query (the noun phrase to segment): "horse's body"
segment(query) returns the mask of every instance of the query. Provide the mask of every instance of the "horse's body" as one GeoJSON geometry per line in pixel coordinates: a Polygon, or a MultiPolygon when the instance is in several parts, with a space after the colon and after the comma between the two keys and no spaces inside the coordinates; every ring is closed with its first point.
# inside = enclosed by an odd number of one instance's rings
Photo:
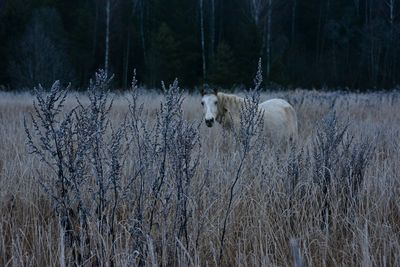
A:
{"type": "MultiPolygon", "coordinates": [[[[271,99],[259,104],[259,109],[263,112],[264,124],[264,132],[273,143],[284,142],[290,141],[296,139],[298,134],[297,117],[295,110],[288,102],[282,99],[271,99]]],[[[204,108],[206,124],[210,127],[212,126],[214,120],[221,124],[223,128],[231,129],[239,126],[240,115],[240,111],[244,102],[244,99],[235,95],[222,93],[212,93],[204,94],[202,101],[204,108]]]]}

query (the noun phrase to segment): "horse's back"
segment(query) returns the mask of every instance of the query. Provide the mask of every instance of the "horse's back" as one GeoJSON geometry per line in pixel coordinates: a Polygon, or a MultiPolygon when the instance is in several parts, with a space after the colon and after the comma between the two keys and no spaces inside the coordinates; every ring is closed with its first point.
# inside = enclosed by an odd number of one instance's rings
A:
{"type": "Polygon", "coordinates": [[[295,111],[291,104],[286,101],[282,99],[270,99],[260,104],[259,106],[264,112],[265,121],[267,129],[273,135],[277,136],[277,138],[282,137],[289,139],[296,139],[298,131],[297,120],[297,116],[295,111]]]}
{"type": "Polygon", "coordinates": [[[293,108],[287,101],[283,99],[276,98],[274,99],[270,99],[265,101],[259,104],[260,108],[280,107],[285,108],[285,107],[289,107],[293,108]]]}

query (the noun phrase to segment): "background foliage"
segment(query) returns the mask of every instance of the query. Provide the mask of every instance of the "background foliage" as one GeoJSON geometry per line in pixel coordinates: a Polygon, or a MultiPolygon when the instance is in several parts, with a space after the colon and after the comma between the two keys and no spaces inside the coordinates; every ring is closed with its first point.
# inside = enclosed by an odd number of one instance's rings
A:
{"type": "Polygon", "coordinates": [[[159,86],[160,79],[170,83],[177,76],[183,86],[192,87],[204,81],[226,87],[251,83],[257,60],[260,56],[263,61],[265,80],[271,84],[300,87],[347,87],[360,89],[381,88],[392,88],[398,84],[400,42],[399,33],[399,17],[400,7],[397,0],[308,0],[304,1],[292,0],[188,0],[184,1],[172,0],[167,2],[159,0],[75,0],[68,1],[54,0],[2,0],[0,7],[0,84],[10,88],[32,87],[40,82],[49,87],[49,83],[57,78],[66,81],[72,80],[75,87],[85,88],[93,72],[105,64],[106,2],[110,1],[109,72],[115,74],[116,88],[127,88],[134,68],[138,69],[138,79],[150,87],[159,86]],[[201,25],[204,31],[204,50],[202,44],[201,25]],[[204,52],[205,74],[202,69],[204,52]]]}

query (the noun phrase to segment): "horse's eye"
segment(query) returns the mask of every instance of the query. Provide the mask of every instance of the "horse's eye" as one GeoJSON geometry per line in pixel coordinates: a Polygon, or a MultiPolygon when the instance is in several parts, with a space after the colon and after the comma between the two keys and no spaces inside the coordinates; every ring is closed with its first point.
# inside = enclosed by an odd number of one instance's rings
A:
{"type": "Polygon", "coordinates": [[[218,103],[218,101],[215,101],[214,104],[217,105],[218,103]]]}
{"type": "Polygon", "coordinates": [[[204,106],[204,102],[202,100],[201,105],[204,106]]]}

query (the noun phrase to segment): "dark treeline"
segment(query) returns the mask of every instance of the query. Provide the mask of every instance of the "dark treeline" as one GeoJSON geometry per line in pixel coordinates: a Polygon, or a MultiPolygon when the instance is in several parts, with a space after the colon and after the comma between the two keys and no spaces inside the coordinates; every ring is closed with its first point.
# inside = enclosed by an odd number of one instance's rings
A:
{"type": "Polygon", "coordinates": [[[363,89],[395,87],[399,82],[400,60],[400,0],[168,0],[0,0],[0,84],[10,88],[31,87],[40,83],[48,86],[53,80],[72,81],[77,88],[85,87],[89,79],[98,68],[105,68],[107,72],[115,74],[115,87],[128,88],[134,68],[137,70],[139,80],[148,87],[159,86],[161,79],[169,83],[177,76],[181,84],[190,87],[206,82],[225,87],[251,84],[256,69],[258,57],[262,59],[264,76],[267,83],[298,87],[346,87],[363,89]]]}

